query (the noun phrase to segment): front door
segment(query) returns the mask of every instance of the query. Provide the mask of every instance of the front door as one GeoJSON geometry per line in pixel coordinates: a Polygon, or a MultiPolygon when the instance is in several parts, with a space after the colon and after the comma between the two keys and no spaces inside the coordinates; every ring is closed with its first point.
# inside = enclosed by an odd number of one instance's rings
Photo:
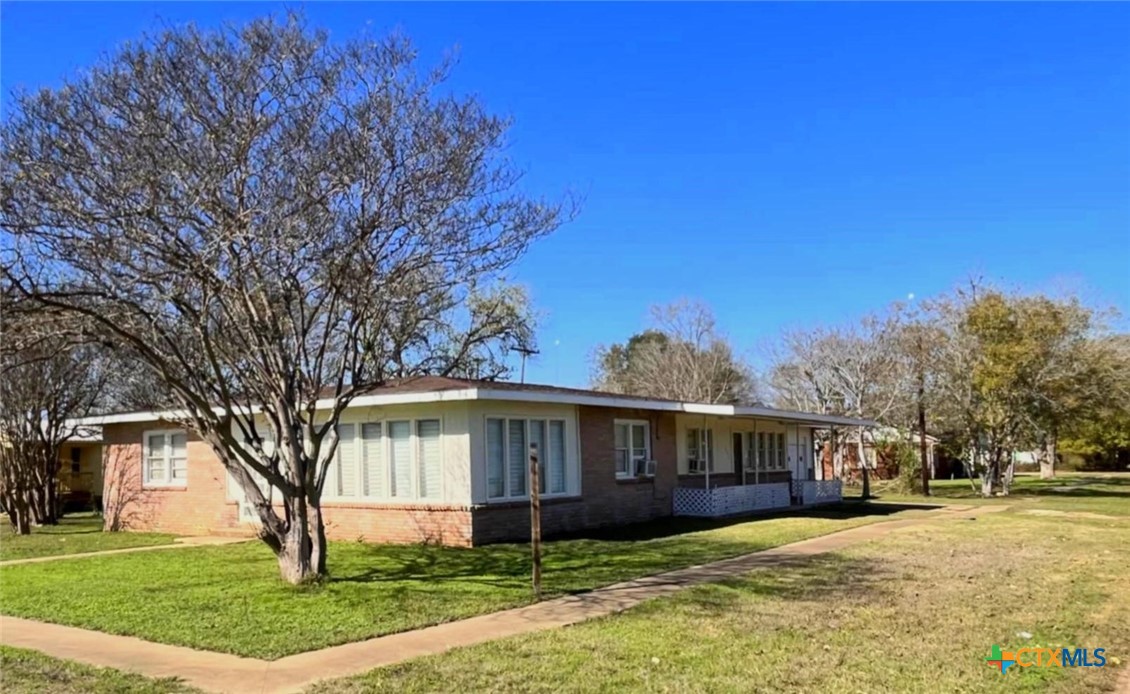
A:
{"type": "Polygon", "coordinates": [[[734,433],[732,437],[733,447],[733,462],[735,474],[738,484],[742,485],[746,484],[745,477],[744,450],[743,445],[744,435],[741,433],[734,433]]]}

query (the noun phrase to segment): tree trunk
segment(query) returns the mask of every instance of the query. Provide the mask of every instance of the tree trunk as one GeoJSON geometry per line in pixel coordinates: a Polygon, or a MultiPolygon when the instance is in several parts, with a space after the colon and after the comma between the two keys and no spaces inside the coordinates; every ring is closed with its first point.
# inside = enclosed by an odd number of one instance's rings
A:
{"type": "Polygon", "coordinates": [[[20,492],[5,494],[4,504],[13,532],[18,535],[29,535],[31,531],[30,514],[30,509],[20,492]]]}
{"type": "Polygon", "coordinates": [[[13,515],[13,524],[14,530],[17,535],[30,535],[31,530],[29,514],[26,508],[22,510],[17,509],[13,515]]]}
{"type": "Polygon", "coordinates": [[[56,470],[56,473],[48,476],[46,480],[46,487],[44,493],[45,501],[44,499],[45,509],[44,518],[41,524],[56,525],[61,514],[61,500],[58,493],[58,475],[56,470]]]}
{"type": "Polygon", "coordinates": [[[862,488],[861,499],[866,500],[871,499],[869,470],[865,454],[864,437],[864,433],[861,426],[858,433],[857,450],[862,479],[862,488]]]}
{"type": "Polygon", "coordinates": [[[1004,496],[1009,495],[1014,476],[1015,468],[1015,452],[1010,451],[1010,457],[1009,462],[1004,474],[1002,487],[1004,496]]]}
{"type": "Polygon", "coordinates": [[[1053,479],[1055,476],[1055,466],[1057,454],[1057,442],[1054,434],[1045,439],[1041,452],[1040,459],[1040,479],[1053,479]]]}
{"type": "Polygon", "coordinates": [[[277,539],[279,546],[275,549],[281,577],[289,583],[297,585],[318,579],[325,573],[326,557],[326,543],[320,508],[310,505],[305,498],[298,497],[284,501],[288,524],[285,534],[277,539]]]}
{"type": "Polygon", "coordinates": [[[998,467],[998,460],[996,455],[991,455],[990,460],[982,476],[982,496],[987,497],[992,497],[999,474],[998,467]]]}
{"type": "Polygon", "coordinates": [[[917,408],[920,464],[921,470],[922,492],[924,496],[930,496],[930,480],[931,472],[928,461],[928,447],[926,437],[926,415],[924,398],[925,394],[925,379],[920,373],[918,388],[917,408]]]}

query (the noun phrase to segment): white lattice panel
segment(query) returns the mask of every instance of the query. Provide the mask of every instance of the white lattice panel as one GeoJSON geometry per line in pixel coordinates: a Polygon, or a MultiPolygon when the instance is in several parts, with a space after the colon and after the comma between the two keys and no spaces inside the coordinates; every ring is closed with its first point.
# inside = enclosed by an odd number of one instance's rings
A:
{"type": "Polygon", "coordinates": [[[784,508],[790,506],[790,488],[788,482],[768,484],[718,487],[710,489],[686,488],[676,488],[674,496],[674,514],[682,516],[715,517],[734,515],[769,509],[784,508]]]}
{"type": "Polygon", "coordinates": [[[789,483],[779,483],[756,485],[752,488],[756,490],[756,507],[759,509],[767,509],[782,508],[790,506],[790,488],[789,483]]]}
{"type": "Polygon", "coordinates": [[[679,487],[674,490],[674,514],[680,516],[712,517],[716,515],[713,502],[712,490],[679,487]]]}
{"type": "Polygon", "coordinates": [[[824,480],[820,481],[808,481],[804,482],[804,486],[803,499],[805,504],[835,503],[842,501],[842,489],[840,480],[824,480]]]}

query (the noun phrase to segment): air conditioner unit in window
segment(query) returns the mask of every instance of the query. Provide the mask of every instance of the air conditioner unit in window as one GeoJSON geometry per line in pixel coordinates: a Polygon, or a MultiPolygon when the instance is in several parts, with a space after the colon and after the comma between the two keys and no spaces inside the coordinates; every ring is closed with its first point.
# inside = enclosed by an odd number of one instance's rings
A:
{"type": "Polygon", "coordinates": [[[635,476],[655,476],[656,461],[643,459],[635,459],[635,476]]]}

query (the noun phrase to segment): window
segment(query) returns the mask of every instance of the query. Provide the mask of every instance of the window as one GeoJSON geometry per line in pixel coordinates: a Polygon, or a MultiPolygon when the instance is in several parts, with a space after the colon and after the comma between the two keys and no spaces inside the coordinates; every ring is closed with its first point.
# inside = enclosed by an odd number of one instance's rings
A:
{"type": "Polygon", "coordinates": [[[649,423],[645,421],[638,421],[616,420],[614,424],[615,456],[615,475],[620,478],[628,478],[642,476],[654,476],[654,470],[648,470],[648,463],[651,458],[650,451],[650,440],[649,423]]]}
{"type": "Polygon", "coordinates": [[[781,432],[759,432],[750,435],[750,448],[748,469],[753,470],[755,464],[758,471],[786,470],[786,451],[785,434],[781,432]]]}
{"type": "Polygon", "coordinates": [[[440,421],[436,419],[417,420],[417,459],[419,487],[418,494],[420,498],[429,499],[435,499],[440,497],[442,466],[441,462],[440,421]]]}
{"type": "Polygon", "coordinates": [[[179,430],[145,432],[143,438],[144,446],[143,485],[148,486],[187,486],[187,433],[179,430]]]}
{"type": "Polygon", "coordinates": [[[711,429],[692,428],[687,430],[687,436],[688,472],[694,474],[704,472],[708,469],[714,471],[713,438],[711,429]]]}
{"type": "Polygon", "coordinates": [[[389,447],[390,451],[389,464],[391,476],[390,496],[396,498],[409,498],[413,496],[412,486],[411,443],[411,423],[407,421],[389,421],[388,426],[390,442],[389,447]]]}
{"type": "Polygon", "coordinates": [[[490,499],[526,498],[529,473],[529,444],[536,444],[539,452],[539,493],[561,494],[566,492],[565,420],[542,419],[486,418],[487,492],[490,499]]]}
{"type": "Polygon", "coordinates": [[[328,468],[324,490],[325,498],[331,500],[432,500],[442,498],[443,457],[442,452],[442,424],[439,418],[402,420],[339,424],[337,430],[339,441],[335,455],[328,468]]]}

